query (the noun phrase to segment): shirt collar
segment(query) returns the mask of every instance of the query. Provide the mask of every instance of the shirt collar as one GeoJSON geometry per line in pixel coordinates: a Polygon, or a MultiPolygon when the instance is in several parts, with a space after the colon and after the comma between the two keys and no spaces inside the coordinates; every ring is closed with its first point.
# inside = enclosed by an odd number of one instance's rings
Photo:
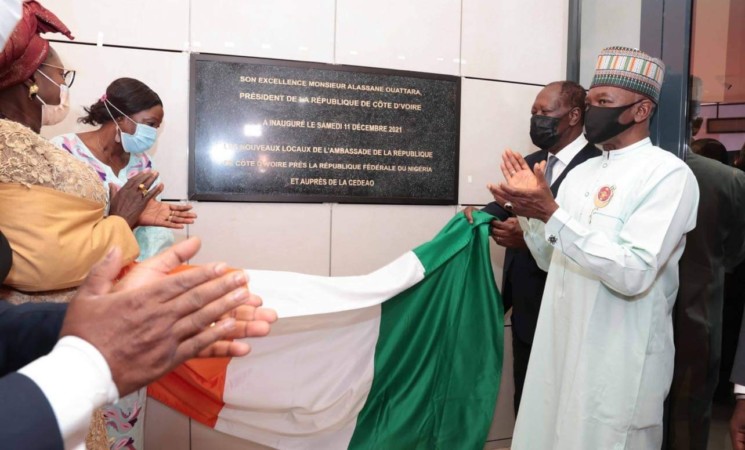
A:
{"type": "Polygon", "coordinates": [[[570,143],[565,147],[559,151],[554,156],[567,167],[572,160],[588,143],[584,135],[580,134],[575,140],[570,143]]]}
{"type": "Polygon", "coordinates": [[[623,148],[609,151],[603,150],[603,157],[607,159],[618,159],[633,153],[637,150],[651,145],[651,139],[647,137],[623,148]]]}

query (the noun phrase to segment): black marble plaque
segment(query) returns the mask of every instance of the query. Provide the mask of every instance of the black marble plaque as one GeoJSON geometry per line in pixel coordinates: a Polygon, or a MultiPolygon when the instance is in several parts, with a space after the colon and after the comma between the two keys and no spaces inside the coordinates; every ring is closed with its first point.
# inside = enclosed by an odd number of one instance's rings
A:
{"type": "Polygon", "coordinates": [[[205,201],[330,202],[350,203],[457,204],[460,92],[460,80],[456,77],[355,67],[193,54],[191,59],[190,138],[190,199],[205,201]]]}

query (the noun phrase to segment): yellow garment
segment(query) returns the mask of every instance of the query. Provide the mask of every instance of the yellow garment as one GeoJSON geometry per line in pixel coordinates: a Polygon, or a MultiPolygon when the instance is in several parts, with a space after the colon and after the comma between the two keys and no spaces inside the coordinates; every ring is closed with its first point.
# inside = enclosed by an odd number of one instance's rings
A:
{"type": "Polygon", "coordinates": [[[125,220],[117,216],[103,217],[103,204],[81,198],[41,186],[23,186],[19,184],[0,184],[0,211],[4,211],[1,222],[3,231],[11,245],[13,252],[13,266],[4,284],[23,291],[34,292],[69,288],[80,284],[94,263],[101,259],[113,245],[122,248],[125,263],[133,262],[139,252],[136,240],[125,220]]]}
{"type": "Polygon", "coordinates": [[[19,123],[0,119],[0,228],[7,237],[13,251],[13,266],[5,282],[8,287],[27,292],[38,292],[64,289],[79,286],[94,263],[103,257],[112,246],[120,246],[126,263],[131,262],[140,252],[133,234],[126,221],[116,216],[104,217],[107,194],[97,173],[87,165],[19,123]]]}

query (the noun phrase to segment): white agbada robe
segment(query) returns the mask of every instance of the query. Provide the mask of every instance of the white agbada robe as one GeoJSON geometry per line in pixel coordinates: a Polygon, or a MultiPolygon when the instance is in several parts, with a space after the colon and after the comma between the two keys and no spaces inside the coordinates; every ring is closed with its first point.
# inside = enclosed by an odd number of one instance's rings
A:
{"type": "Polygon", "coordinates": [[[685,246],[685,234],[695,227],[699,193],[695,177],[683,161],[654,145],[648,138],[622,149],[607,152],[576,167],[563,182],[556,199],[560,207],[547,223],[520,218],[527,243],[538,263],[548,274],[512,445],[512,450],[658,450],[662,442],[663,403],[671,383],[674,359],[672,312],[678,288],[678,262],[685,246]],[[612,195],[609,200],[596,199],[601,190],[612,195]]]}

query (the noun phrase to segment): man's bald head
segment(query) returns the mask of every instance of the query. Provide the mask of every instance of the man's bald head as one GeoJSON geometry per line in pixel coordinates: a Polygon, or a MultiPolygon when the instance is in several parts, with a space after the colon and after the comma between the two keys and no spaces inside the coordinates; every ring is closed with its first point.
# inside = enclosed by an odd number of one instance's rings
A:
{"type": "Polygon", "coordinates": [[[536,146],[555,154],[582,134],[585,103],[585,91],[580,84],[570,81],[560,81],[549,83],[538,93],[531,109],[531,138],[536,146]]]}

